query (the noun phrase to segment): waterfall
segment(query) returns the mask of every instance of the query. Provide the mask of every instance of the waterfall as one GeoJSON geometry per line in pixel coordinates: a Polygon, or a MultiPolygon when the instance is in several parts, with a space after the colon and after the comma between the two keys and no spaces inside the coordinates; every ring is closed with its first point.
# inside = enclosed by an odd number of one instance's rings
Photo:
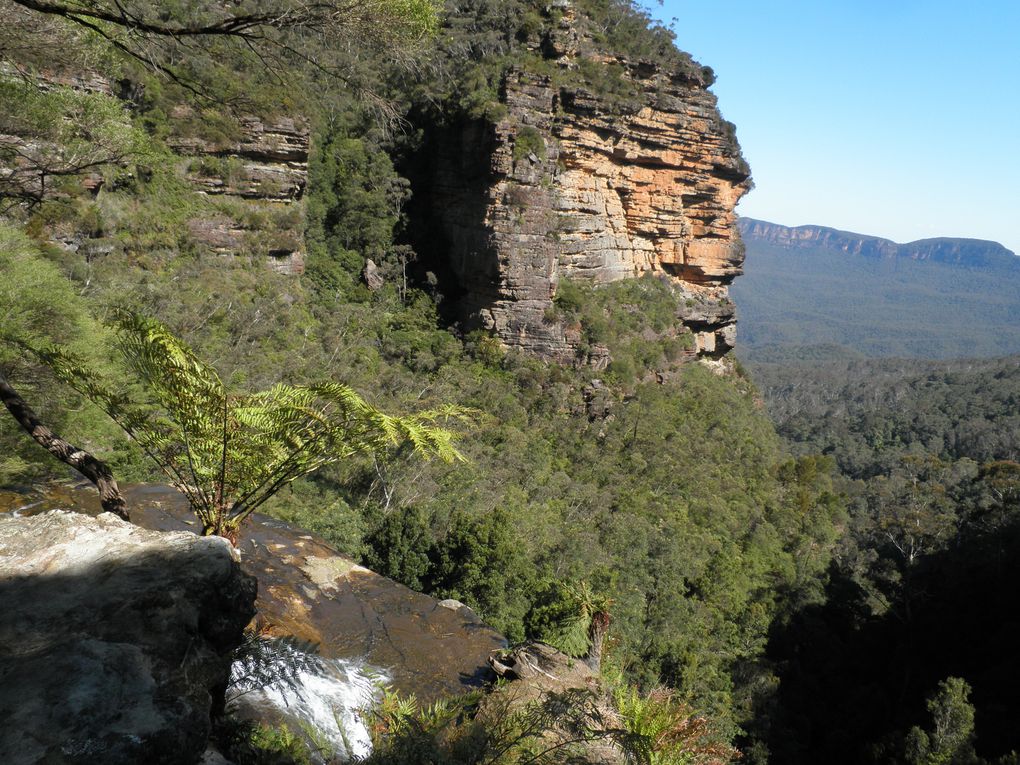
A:
{"type": "Polygon", "coordinates": [[[276,724],[285,724],[292,732],[304,734],[314,746],[325,745],[330,751],[325,759],[332,757],[347,760],[356,760],[366,757],[372,750],[366,715],[375,704],[389,678],[384,671],[358,661],[322,658],[314,652],[314,647],[289,640],[268,640],[256,638],[240,650],[232,666],[230,686],[227,693],[228,711],[241,718],[276,724]]]}

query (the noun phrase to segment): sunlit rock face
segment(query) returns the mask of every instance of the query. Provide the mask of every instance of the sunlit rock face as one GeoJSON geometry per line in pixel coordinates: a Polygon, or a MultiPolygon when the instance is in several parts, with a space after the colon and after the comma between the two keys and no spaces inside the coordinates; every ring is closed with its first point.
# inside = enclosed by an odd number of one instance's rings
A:
{"type": "MultiPolygon", "coordinates": [[[[575,711],[588,710],[587,721],[597,733],[579,745],[573,745],[571,763],[578,765],[621,765],[632,760],[624,755],[612,731],[620,717],[600,671],[589,666],[586,660],[574,658],[547,644],[529,641],[498,657],[493,657],[491,663],[504,684],[496,687],[480,704],[479,718],[499,720],[509,710],[520,712],[529,708],[549,708],[550,704],[559,704],[575,711]]],[[[563,742],[571,737],[569,725],[562,728],[553,727],[542,733],[544,747],[563,746],[563,742]]]]}
{"type": "MultiPolygon", "coordinates": [[[[251,218],[274,218],[284,223],[271,233],[238,216],[205,213],[192,218],[187,225],[189,235],[201,247],[219,255],[246,255],[256,252],[266,255],[271,268],[282,273],[296,275],[304,272],[303,224],[304,208],[303,198],[307,180],[310,145],[310,129],[304,117],[287,116],[265,121],[254,117],[239,118],[239,133],[236,139],[225,144],[195,137],[170,136],[167,140],[172,149],[186,159],[182,164],[187,178],[200,194],[227,197],[239,209],[248,211],[251,218]]],[[[180,119],[192,117],[189,107],[178,106],[173,116],[180,119]]]]}
{"type": "Polygon", "coordinates": [[[562,76],[512,70],[504,83],[505,117],[494,124],[479,120],[432,132],[426,159],[428,166],[413,182],[422,201],[417,208],[420,250],[434,250],[451,272],[465,328],[486,328],[509,346],[561,361],[575,359],[578,340],[548,312],[562,278],[601,283],[653,273],[672,279],[681,298],[715,305],[698,326],[692,325],[699,354],[716,357],[733,347],[735,315],[726,286],[741,272],[743,249],[736,228],[735,205],[751,184],[731,126],[720,117],[715,96],[707,90],[710,74],[693,66],[670,71],[653,64],[603,55],[575,35],[575,17],[568,11],[558,31],[542,45],[547,68],[560,68],[562,76]],[[599,65],[627,96],[607,95],[578,82],[572,72],[599,65]]]}
{"type": "Polygon", "coordinates": [[[195,763],[204,751],[211,726],[210,715],[228,680],[233,651],[254,612],[255,580],[242,573],[226,540],[144,530],[108,514],[93,517],[58,510],[31,517],[0,516],[0,601],[3,605],[0,641],[0,763],[195,763]]]}
{"type": "MultiPolygon", "coordinates": [[[[195,211],[180,232],[202,253],[240,257],[263,256],[269,268],[292,276],[304,273],[304,195],[307,184],[311,129],[305,116],[292,114],[263,119],[253,115],[239,116],[230,136],[202,137],[186,126],[204,119],[187,105],[179,104],[170,111],[166,144],[172,151],[176,173],[187,179],[196,196],[195,211]],[[213,209],[202,198],[219,198],[221,203],[213,209]]],[[[0,183],[14,180],[32,194],[48,199],[65,199],[67,191],[38,171],[55,147],[30,135],[0,135],[0,174],[0,183]]],[[[34,73],[39,90],[63,87],[119,99],[127,115],[142,91],[131,88],[128,81],[116,82],[97,72],[86,68],[73,70],[45,70],[34,73]]],[[[49,220],[45,231],[58,246],[91,259],[108,255],[122,246],[114,236],[82,230],[71,221],[49,220]]],[[[80,174],[82,191],[95,198],[111,184],[103,173],[94,170],[80,174]]],[[[125,161],[114,187],[133,181],[137,168],[125,161]]],[[[20,69],[0,62],[0,80],[25,76],[20,69]]]]}

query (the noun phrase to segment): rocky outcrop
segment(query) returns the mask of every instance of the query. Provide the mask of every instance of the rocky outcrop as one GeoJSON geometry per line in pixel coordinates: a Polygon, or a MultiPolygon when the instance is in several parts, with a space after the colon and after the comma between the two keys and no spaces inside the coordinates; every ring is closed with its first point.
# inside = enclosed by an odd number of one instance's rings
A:
{"type": "Polygon", "coordinates": [[[740,218],[739,225],[742,236],[749,242],[760,243],[787,249],[820,249],[873,258],[900,258],[943,263],[975,268],[1000,268],[1020,272],[1020,258],[999,243],[985,240],[946,237],[918,240],[900,245],[887,239],[812,225],[789,227],[750,218],[740,218]]]}
{"type": "MultiPolygon", "coordinates": [[[[167,142],[175,152],[191,159],[186,162],[186,175],[199,193],[225,197],[233,202],[241,214],[227,215],[222,212],[193,218],[187,225],[192,239],[208,249],[221,255],[258,254],[268,256],[272,268],[283,273],[300,275],[304,270],[303,231],[303,197],[307,180],[310,130],[306,119],[290,117],[263,120],[253,117],[241,117],[238,122],[238,135],[230,141],[215,141],[192,135],[170,136],[167,142]]],[[[182,122],[195,118],[190,107],[180,106],[173,113],[173,118],[182,122]]]]}
{"type": "MultiPolygon", "coordinates": [[[[228,160],[219,167],[214,163],[191,163],[189,177],[202,192],[212,194],[227,194],[244,198],[280,202],[298,201],[303,194],[307,178],[307,164],[309,148],[309,129],[306,121],[285,117],[265,122],[252,116],[239,119],[239,135],[235,140],[222,144],[195,136],[172,136],[166,141],[177,152],[185,156],[212,157],[228,160]]],[[[190,108],[181,106],[172,115],[181,120],[191,118],[190,108]]]]}
{"type": "Polygon", "coordinates": [[[480,705],[479,719],[504,720],[508,710],[519,712],[529,707],[535,717],[547,713],[552,724],[543,733],[544,744],[549,747],[564,746],[569,742],[576,752],[572,762],[596,765],[623,765],[627,760],[615,737],[623,729],[615,706],[599,672],[581,660],[573,658],[545,643],[528,642],[500,655],[494,655],[490,661],[495,673],[508,683],[497,687],[480,705]]]}
{"type": "Polygon", "coordinates": [[[94,517],[54,510],[34,517],[0,517],[0,602],[5,606],[0,631],[0,757],[4,763],[195,763],[203,755],[209,734],[211,709],[222,700],[233,651],[254,611],[255,581],[241,572],[227,541],[188,534],[146,531],[107,514],[94,517]]]}
{"type": "MultiPolygon", "coordinates": [[[[439,602],[354,563],[316,536],[277,520],[255,514],[255,522],[244,525],[239,546],[244,571],[259,581],[257,625],[265,637],[292,637],[318,646],[322,658],[365,663],[383,669],[394,688],[429,702],[476,685],[487,675],[487,658],[493,651],[506,645],[504,637],[483,623],[470,609],[454,601],[439,602]]],[[[155,531],[181,531],[195,528],[195,520],[181,494],[170,487],[155,485],[122,486],[134,523],[155,531]]],[[[38,513],[57,506],[88,514],[99,514],[98,494],[89,486],[70,488],[55,486],[37,498],[0,492],[0,512],[38,513]]]]}
{"type": "Polygon", "coordinates": [[[653,64],[602,55],[575,30],[584,27],[567,4],[565,14],[543,41],[533,44],[534,54],[544,56],[541,66],[522,65],[507,73],[502,92],[507,115],[497,122],[469,121],[433,133],[426,149],[431,164],[413,182],[429,200],[418,208],[419,250],[434,252],[455,279],[461,317],[467,328],[489,328],[505,345],[562,361],[575,359],[577,347],[562,324],[550,319],[550,307],[561,279],[601,283],[653,273],[670,276],[677,289],[679,305],[694,299],[713,304],[696,326],[699,351],[717,356],[733,346],[734,311],[727,299],[727,286],[741,271],[743,252],[736,230],[734,206],[749,187],[749,175],[730,125],[721,119],[706,76],[699,67],[679,67],[674,71],[653,64]]]}

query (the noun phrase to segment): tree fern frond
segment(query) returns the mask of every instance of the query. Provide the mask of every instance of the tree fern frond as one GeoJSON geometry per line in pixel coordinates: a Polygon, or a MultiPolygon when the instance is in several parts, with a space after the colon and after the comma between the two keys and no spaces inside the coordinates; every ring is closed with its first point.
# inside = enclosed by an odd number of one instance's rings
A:
{"type": "Polygon", "coordinates": [[[201,362],[189,347],[176,337],[161,323],[156,320],[120,310],[112,323],[117,332],[120,349],[155,399],[182,428],[201,437],[206,437],[222,429],[222,413],[225,407],[226,396],[223,384],[215,370],[201,362]]]}
{"type": "Polygon", "coordinates": [[[141,382],[142,400],[104,379],[77,356],[57,347],[35,352],[60,378],[104,409],[142,448],[186,497],[207,530],[233,534],[242,520],[287,483],[359,453],[379,452],[407,442],[418,455],[451,461],[464,459],[454,445],[454,433],[439,423],[472,421],[474,412],[449,405],[406,416],[391,416],[371,405],[349,386],[334,381],[308,386],[278,384],[262,392],[229,397],[218,374],[158,320],[119,310],[113,321],[119,347],[141,382]]]}

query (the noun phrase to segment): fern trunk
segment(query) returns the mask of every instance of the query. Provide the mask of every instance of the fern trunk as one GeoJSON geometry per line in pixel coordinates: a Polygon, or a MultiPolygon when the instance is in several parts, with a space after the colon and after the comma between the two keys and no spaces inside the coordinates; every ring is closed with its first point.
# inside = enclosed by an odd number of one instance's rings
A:
{"type": "Polygon", "coordinates": [[[611,619],[609,612],[605,610],[600,610],[593,614],[589,631],[590,648],[583,660],[594,672],[601,672],[601,665],[604,643],[611,619]]]}

